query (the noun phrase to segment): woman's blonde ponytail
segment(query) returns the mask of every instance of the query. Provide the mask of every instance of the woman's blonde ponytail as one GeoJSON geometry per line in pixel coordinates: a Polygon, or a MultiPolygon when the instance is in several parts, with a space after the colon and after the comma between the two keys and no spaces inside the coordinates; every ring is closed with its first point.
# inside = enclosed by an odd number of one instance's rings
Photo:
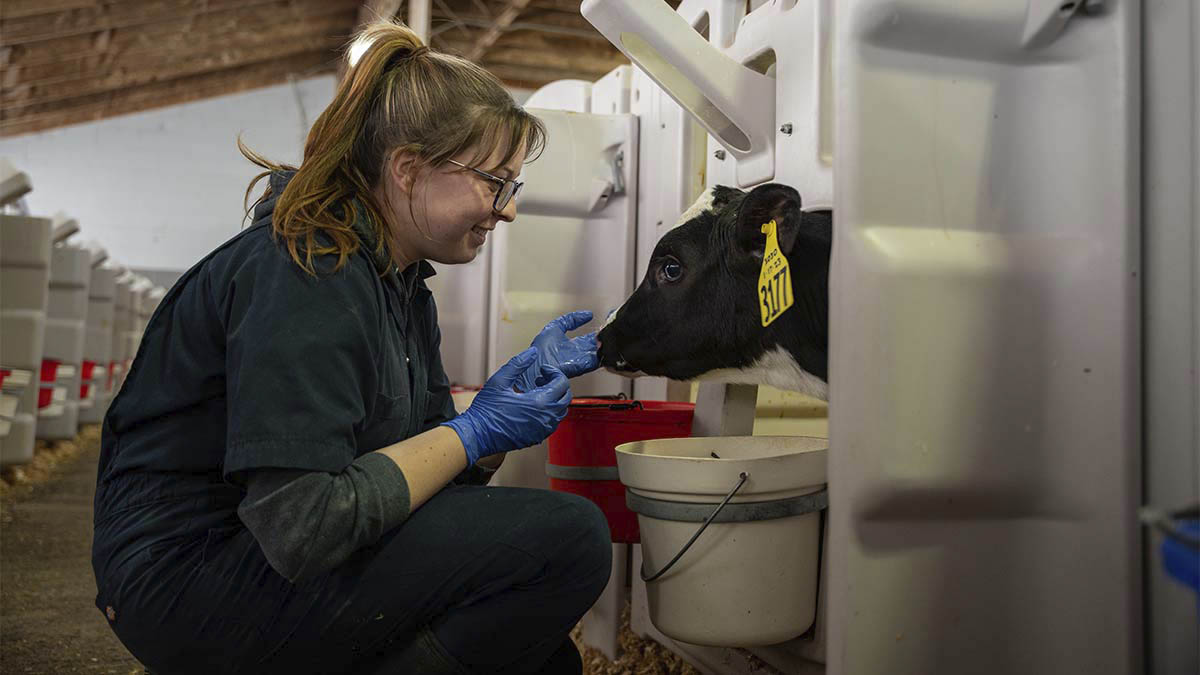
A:
{"type": "Polygon", "coordinates": [[[293,170],[297,171],[276,203],[272,225],[275,236],[284,242],[295,263],[315,275],[314,256],[337,253],[337,270],[357,251],[360,242],[352,226],[360,218],[374,231],[377,251],[390,255],[386,221],[373,195],[386,159],[398,151],[409,152],[431,166],[474,147],[481,158],[502,147],[506,163],[521,146],[530,154],[538,153],[544,142],[544,129],[538,120],[518,106],[494,76],[469,61],[428,48],[412,30],[397,22],[379,22],[366,27],[351,43],[349,52],[357,57],[336,89],[333,100],[312,125],[305,144],[303,161],[299,168],[273,163],[238,142],[245,157],[267,170],[254,178],[247,190],[247,196],[259,180],[273,171],[293,170]]]}

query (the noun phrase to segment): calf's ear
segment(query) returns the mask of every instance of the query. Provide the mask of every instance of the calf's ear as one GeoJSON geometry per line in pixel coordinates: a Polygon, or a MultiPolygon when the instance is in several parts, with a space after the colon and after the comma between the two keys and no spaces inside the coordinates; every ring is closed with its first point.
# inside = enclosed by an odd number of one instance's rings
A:
{"type": "Polygon", "coordinates": [[[766,238],[761,228],[765,224],[775,220],[779,246],[784,253],[790,253],[800,235],[803,226],[800,195],[794,188],[774,182],[754,188],[741,203],[738,214],[737,231],[738,242],[742,249],[760,258],[763,254],[766,238]]]}
{"type": "Polygon", "coordinates": [[[718,209],[746,193],[738,189],[722,185],[716,185],[711,188],[711,206],[714,210],[718,209]]]}

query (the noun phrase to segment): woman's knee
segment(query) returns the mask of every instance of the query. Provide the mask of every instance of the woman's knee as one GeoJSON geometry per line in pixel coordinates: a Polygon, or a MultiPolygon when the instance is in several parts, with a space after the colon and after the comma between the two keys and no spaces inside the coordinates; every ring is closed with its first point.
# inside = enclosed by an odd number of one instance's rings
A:
{"type": "Polygon", "coordinates": [[[548,546],[548,563],[552,574],[556,568],[571,578],[575,587],[591,589],[598,595],[608,582],[612,563],[612,548],[610,530],[605,516],[595,504],[581,497],[565,493],[549,493],[557,503],[543,512],[547,516],[539,523],[545,530],[543,535],[548,546]]]}

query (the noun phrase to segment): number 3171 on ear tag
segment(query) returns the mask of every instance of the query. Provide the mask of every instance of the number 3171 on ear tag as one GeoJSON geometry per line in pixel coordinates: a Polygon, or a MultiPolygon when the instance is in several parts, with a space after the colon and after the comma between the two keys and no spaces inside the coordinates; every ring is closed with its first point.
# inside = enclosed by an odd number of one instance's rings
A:
{"type": "Polygon", "coordinates": [[[758,281],[758,292],[761,311],[762,326],[766,327],[776,319],[786,310],[791,307],[794,301],[791,284],[788,262],[778,245],[776,220],[762,225],[761,230],[766,236],[763,260],[758,281]]]}

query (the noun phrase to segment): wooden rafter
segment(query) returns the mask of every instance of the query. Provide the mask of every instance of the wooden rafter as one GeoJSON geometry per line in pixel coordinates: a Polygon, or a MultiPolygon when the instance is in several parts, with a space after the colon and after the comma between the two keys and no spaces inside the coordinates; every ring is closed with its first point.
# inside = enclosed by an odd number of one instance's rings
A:
{"type": "MultiPolygon", "coordinates": [[[[7,10],[0,14],[3,30],[3,44],[8,47],[75,36],[89,36],[105,30],[137,29],[142,30],[180,30],[179,25],[207,18],[216,20],[243,15],[248,10],[268,11],[278,22],[302,20],[306,17],[356,7],[356,0],[243,0],[235,3],[229,0],[206,2],[195,0],[162,0],[154,3],[131,2],[101,3],[87,2],[88,7],[9,17],[7,10]]],[[[5,0],[0,7],[4,7],[10,0],[5,0]]]]}
{"type": "MultiPolygon", "coordinates": [[[[354,32],[356,33],[373,21],[392,19],[399,11],[402,0],[365,0],[359,9],[357,19],[354,24],[354,32]]],[[[349,65],[345,59],[339,59],[337,66],[337,78],[340,82],[345,76],[349,65]]]]}
{"type": "MultiPolygon", "coordinates": [[[[488,68],[500,64],[527,66],[531,68],[542,66],[560,71],[574,71],[573,78],[577,79],[586,76],[600,76],[617,66],[627,62],[620,53],[596,43],[572,44],[570,38],[530,32],[507,35],[490,49],[480,64],[488,68]]],[[[474,45],[473,41],[455,40],[448,36],[439,39],[439,47],[453,53],[466,54],[474,45]]]]}
{"type": "MultiPolygon", "coordinates": [[[[338,70],[346,42],[361,25],[376,18],[406,17],[407,1],[393,0],[0,0],[0,136],[25,133],[275,84],[338,70]]],[[[579,14],[580,0],[432,0],[430,44],[481,63],[509,86],[534,89],[557,79],[596,79],[627,60],[579,14]]]]}
{"type": "MultiPolygon", "coordinates": [[[[608,44],[608,40],[580,17],[556,13],[551,15],[541,12],[526,11],[519,21],[515,21],[503,29],[502,33],[509,33],[517,31],[527,31],[565,35],[587,41],[608,44]]],[[[495,18],[477,13],[468,13],[456,12],[453,18],[446,16],[449,20],[442,23],[434,33],[439,34],[453,27],[460,26],[475,28],[488,28],[495,25],[495,18]]],[[[439,20],[446,15],[438,15],[439,20]]]]}
{"type": "Polygon", "coordinates": [[[19,134],[284,82],[333,70],[341,47],[350,35],[361,0],[157,0],[151,3],[134,0],[0,0],[0,135],[19,134]]]}
{"type": "MultiPolygon", "coordinates": [[[[450,29],[456,29],[469,36],[471,33],[460,19],[458,12],[446,4],[445,0],[434,0],[434,5],[449,22],[443,24],[450,29]]],[[[443,31],[438,30],[439,33],[443,31]]]]}
{"type": "Polygon", "coordinates": [[[488,50],[529,4],[531,0],[508,0],[507,5],[495,18],[492,26],[486,29],[477,40],[475,45],[466,55],[466,59],[478,62],[488,50]]]}
{"type": "Polygon", "coordinates": [[[0,137],[26,133],[141,111],[145,109],[188,102],[275,84],[287,81],[288,76],[298,71],[316,73],[333,71],[327,54],[322,52],[310,52],[299,55],[145,85],[119,92],[108,92],[91,96],[70,107],[49,107],[44,110],[25,111],[20,117],[0,116],[0,137]]]}
{"type": "MultiPolygon", "coordinates": [[[[547,9],[574,14],[578,14],[580,9],[581,0],[532,0],[530,7],[538,9],[547,9]]],[[[657,0],[647,0],[650,1],[659,1],[657,0]]]]}
{"type": "Polygon", "coordinates": [[[402,0],[367,0],[363,4],[360,10],[357,26],[360,28],[374,21],[381,20],[389,20],[396,16],[401,8],[402,0]]]}
{"type": "Polygon", "coordinates": [[[99,93],[122,90],[154,82],[227,69],[231,63],[246,64],[305,54],[316,50],[326,54],[327,59],[332,60],[344,39],[300,29],[291,31],[283,41],[261,39],[158,50],[152,49],[138,50],[113,60],[110,74],[104,77],[90,75],[76,63],[61,64],[64,74],[57,77],[48,77],[29,83],[19,82],[10,88],[7,82],[0,83],[0,113],[7,117],[22,109],[57,102],[68,102],[99,93]]]}
{"type": "Polygon", "coordinates": [[[335,32],[343,36],[349,35],[353,15],[358,10],[352,3],[317,0],[286,3],[274,2],[248,2],[240,9],[220,12],[210,11],[176,16],[171,19],[152,23],[117,27],[101,24],[92,31],[73,31],[14,44],[9,42],[9,26],[7,22],[0,23],[0,44],[0,63],[4,68],[37,69],[86,58],[94,61],[96,66],[132,51],[151,49],[162,50],[218,40],[254,39],[298,26],[324,23],[333,18],[345,24],[335,32]]]}

